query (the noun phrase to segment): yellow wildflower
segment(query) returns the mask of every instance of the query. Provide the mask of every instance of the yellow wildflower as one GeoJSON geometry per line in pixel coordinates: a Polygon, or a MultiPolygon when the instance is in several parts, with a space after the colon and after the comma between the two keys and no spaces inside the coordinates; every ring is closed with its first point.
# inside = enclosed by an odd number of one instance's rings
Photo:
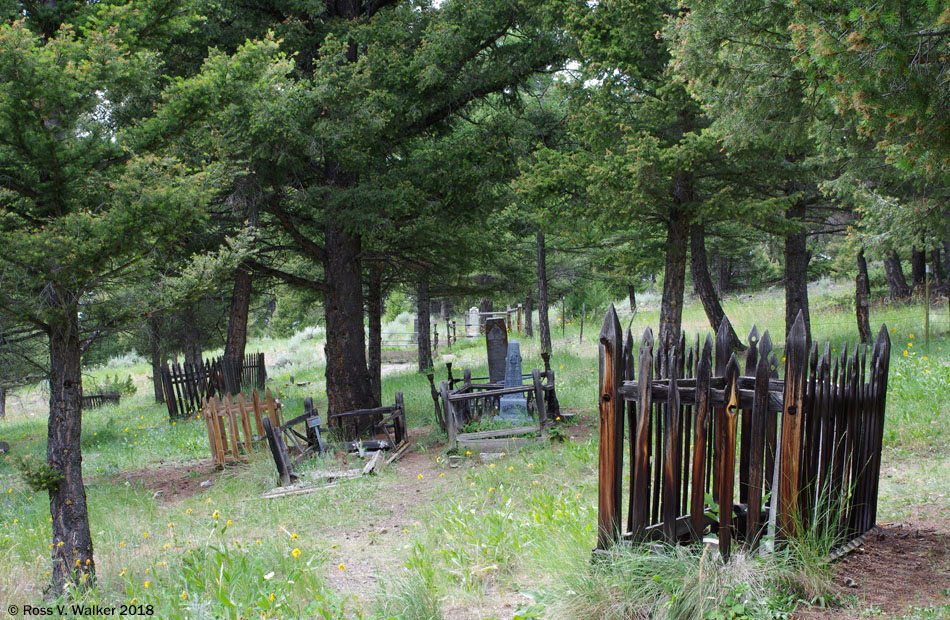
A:
{"type": "Polygon", "coordinates": [[[292,551],[291,554],[295,559],[299,557],[301,553],[300,549],[295,547],[292,551]]]}
{"type": "Polygon", "coordinates": [[[143,585],[144,585],[145,588],[149,588],[150,586],[150,581],[146,580],[143,585]]]}
{"type": "Polygon", "coordinates": [[[345,569],[345,565],[342,563],[341,562],[338,566],[338,568],[340,571],[344,571],[345,569]]]}

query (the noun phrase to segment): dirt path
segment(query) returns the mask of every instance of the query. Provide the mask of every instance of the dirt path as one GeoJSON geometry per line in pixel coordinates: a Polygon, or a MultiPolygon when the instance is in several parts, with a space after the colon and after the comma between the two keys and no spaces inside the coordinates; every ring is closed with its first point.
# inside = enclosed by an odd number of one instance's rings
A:
{"type": "MultiPolygon", "coordinates": [[[[445,469],[441,469],[433,458],[411,445],[405,454],[389,467],[396,472],[397,481],[386,486],[385,492],[378,497],[375,509],[382,512],[380,516],[346,529],[336,539],[337,543],[331,552],[332,566],[344,565],[344,570],[330,570],[327,576],[330,585],[337,591],[355,595],[365,601],[376,593],[377,576],[401,569],[405,554],[397,548],[407,545],[413,530],[422,524],[412,515],[418,507],[434,501],[440,487],[455,477],[445,469]],[[439,478],[439,473],[446,473],[446,478],[439,478]]],[[[427,433],[429,429],[412,429],[410,439],[427,433]]]]}

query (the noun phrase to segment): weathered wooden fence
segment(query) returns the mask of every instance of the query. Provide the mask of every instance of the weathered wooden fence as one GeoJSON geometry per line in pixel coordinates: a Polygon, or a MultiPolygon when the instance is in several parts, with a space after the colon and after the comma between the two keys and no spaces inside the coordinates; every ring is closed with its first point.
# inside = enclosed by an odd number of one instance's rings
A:
{"type": "Polygon", "coordinates": [[[546,424],[560,417],[560,409],[555,386],[555,375],[549,364],[549,355],[543,355],[546,371],[536,370],[521,376],[524,385],[506,388],[503,383],[491,383],[489,377],[471,377],[471,370],[464,370],[462,379],[454,377],[450,363],[446,363],[448,380],[440,382],[439,387],[435,386],[432,375],[428,374],[437,421],[447,435],[447,444],[450,448],[465,443],[477,444],[486,449],[494,442],[500,445],[518,443],[514,438],[531,433],[544,432],[546,424]],[[536,419],[537,425],[460,434],[458,430],[468,423],[499,411],[501,396],[519,393],[525,394],[529,414],[536,419]]]}
{"type": "Polygon", "coordinates": [[[709,335],[701,348],[698,335],[693,346],[687,346],[683,336],[672,351],[655,350],[652,330],[645,330],[636,354],[629,329],[623,339],[615,310],[610,307],[600,337],[600,428],[598,550],[620,541],[662,540],[673,543],[699,540],[708,532],[717,534],[721,555],[728,558],[734,540],[754,549],[767,531],[781,541],[805,527],[834,536],[842,545],[870,530],[875,523],[890,345],[887,329],[883,325],[868,360],[866,347],[841,346],[840,352],[828,343],[808,349],[804,323],[800,314],[786,339],[784,380],[779,378],[777,358],[769,335],[752,328],[743,373],[733,351],[727,321],[720,326],[715,348],[709,335]],[[628,426],[629,487],[626,491],[627,519],[623,520],[624,421],[628,426]]]}
{"type": "Polygon", "coordinates": [[[200,364],[180,364],[176,362],[161,369],[163,388],[170,419],[176,419],[194,415],[200,410],[202,398],[208,397],[240,394],[243,389],[256,389],[263,390],[266,382],[266,366],[263,352],[247,355],[237,361],[223,357],[205,360],[200,364]]]}
{"type": "Polygon", "coordinates": [[[265,434],[263,419],[266,417],[274,427],[281,427],[281,405],[268,388],[262,400],[256,388],[248,401],[240,392],[235,398],[225,394],[221,399],[216,396],[202,397],[201,410],[206,423],[212,459],[215,465],[222,466],[228,463],[244,461],[252,454],[254,443],[264,438],[265,434]]]}
{"type": "Polygon", "coordinates": [[[98,394],[82,395],[82,409],[90,409],[102,407],[106,404],[118,404],[120,401],[120,393],[102,393],[98,394]]]}

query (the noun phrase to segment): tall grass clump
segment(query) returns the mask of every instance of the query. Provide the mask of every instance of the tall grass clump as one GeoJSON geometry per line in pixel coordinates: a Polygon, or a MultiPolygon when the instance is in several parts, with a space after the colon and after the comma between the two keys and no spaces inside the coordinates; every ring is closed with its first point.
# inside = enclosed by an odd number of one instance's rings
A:
{"type": "Polygon", "coordinates": [[[402,620],[442,620],[443,616],[440,599],[440,573],[434,566],[432,556],[426,545],[417,542],[413,545],[411,553],[405,564],[403,572],[381,580],[377,597],[377,607],[372,617],[379,620],[397,619],[402,620]]]}

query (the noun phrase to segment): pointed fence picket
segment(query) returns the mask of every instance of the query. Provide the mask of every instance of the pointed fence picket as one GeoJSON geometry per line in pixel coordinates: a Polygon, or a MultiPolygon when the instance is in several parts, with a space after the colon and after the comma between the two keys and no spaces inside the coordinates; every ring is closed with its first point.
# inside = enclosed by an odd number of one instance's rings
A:
{"type": "Polygon", "coordinates": [[[800,315],[786,339],[784,380],[778,377],[778,362],[769,333],[751,329],[743,373],[733,350],[728,322],[724,320],[714,340],[709,336],[688,347],[684,336],[670,352],[657,345],[649,327],[644,333],[635,354],[632,333],[622,334],[614,307],[610,307],[600,337],[600,424],[598,550],[616,543],[649,540],[688,542],[716,533],[722,557],[728,557],[736,544],[755,549],[769,529],[778,541],[796,535],[798,528],[807,527],[835,537],[844,545],[873,528],[875,521],[890,343],[886,326],[881,328],[868,362],[864,345],[848,351],[846,343],[835,356],[830,344],[808,348],[807,335],[800,315]],[[623,462],[625,450],[629,461],[629,489],[623,489],[623,462]],[[625,420],[629,444],[624,451],[625,420]],[[625,494],[627,519],[622,518],[625,494]]]}
{"type": "Polygon", "coordinates": [[[266,369],[264,353],[247,354],[237,361],[224,357],[212,358],[196,364],[174,362],[161,368],[162,384],[170,419],[178,419],[196,415],[200,411],[202,399],[212,396],[238,395],[245,389],[254,389],[263,390],[266,382],[266,369]]]}

